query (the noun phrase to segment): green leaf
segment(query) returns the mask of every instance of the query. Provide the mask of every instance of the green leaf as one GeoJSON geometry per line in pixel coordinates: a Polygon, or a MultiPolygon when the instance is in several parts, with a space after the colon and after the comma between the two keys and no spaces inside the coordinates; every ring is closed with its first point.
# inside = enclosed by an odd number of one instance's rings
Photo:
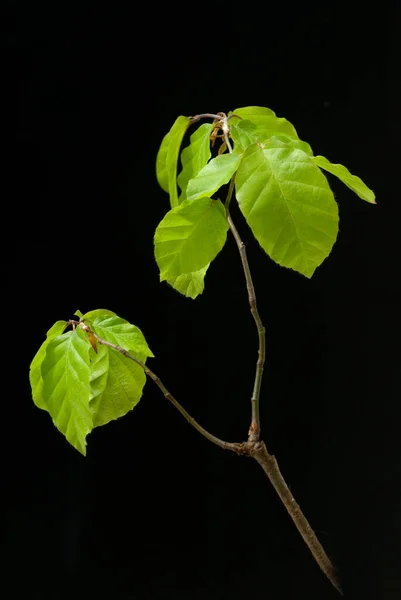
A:
{"type": "Polygon", "coordinates": [[[238,121],[238,125],[231,125],[231,133],[234,143],[234,152],[237,154],[241,154],[245,151],[247,147],[254,143],[259,142],[263,143],[272,138],[280,140],[290,146],[301,150],[312,157],[313,151],[308,143],[301,140],[279,132],[265,131],[262,129],[258,128],[248,120],[238,121]]]}
{"type": "MultiPolygon", "coordinates": [[[[228,115],[237,115],[243,119],[249,120],[256,126],[259,131],[264,131],[268,138],[269,137],[280,132],[281,133],[297,138],[298,136],[295,128],[287,119],[276,116],[275,112],[268,108],[255,106],[250,106],[236,109],[228,115]]],[[[230,128],[232,124],[238,125],[238,120],[234,116],[229,119],[230,128]]]]}
{"type": "Polygon", "coordinates": [[[193,299],[194,299],[204,291],[204,281],[206,273],[210,263],[208,265],[197,271],[180,275],[179,276],[166,279],[167,282],[176,290],[182,294],[193,299]]]}
{"type": "Polygon", "coordinates": [[[271,138],[264,149],[258,143],[248,147],[244,154],[236,176],[236,193],[240,208],[258,241],[271,258],[279,264],[311,277],[316,269],[330,253],[338,232],[338,208],[326,179],[308,155],[300,150],[292,148],[279,140],[271,138]]]}
{"type": "Polygon", "coordinates": [[[75,310],[74,316],[78,316],[79,319],[81,319],[83,315],[81,311],[77,310],[76,312],[75,310]]]}
{"type": "Polygon", "coordinates": [[[46,338],[50,340],[52,338],[62,334],[65,329],[68,325],[67,321],[58,320],[60,321],[56,321],[54,325],[48,330],[46,334],[46,338]]]}
{"type": "Polygon", "coordinates": [[[210,197],[223,185],[227,184],[238,167],[240,160],[240,156],[233,154],[223,154],[213,159],[204,167],[200,171],[197,176],[189,181],[187,189],[187,199],[192,201],[206,196],[210,197]]]}
{"type": "Polygon", "coordinates": [[[169,193],[169,181],[167,167],[167,156],[168,150],[170,143],[170,131],[164,137],[160,146],[156,159],[156,174],[157,180],[160,186],[165,192],[169,193]]]}
{"type": "Polygon", "coordinates": [[[313,156],[313,151],[311,147],[307,142],[303,141],[298,138],[294,138],[290,136],[283,134],[272,135],[272,140],[278,140],[295,149],[298,149],[304,152],[309,156],[313,156]]]}
{"type": "Polygon", "coordinates": [[[179,198],[179,204],[187,199],[186,193],[186,189],[189,181],[196,176],[199,172],[207,163],[211,157],[210,142],[210,135],[214,125],[210,123],[204,123],[190,136],[190,144],[181,152],[181,160],[183,169],[177,179],[178,184],[181,188],[182,192],[179,198]]]}
{"type": "Polygon", "coordinates": [[[270,130],[266,130],[262,127],[258,127],[249,120],[241,120],[230,127],[231,135],[234,142],[234,152],[241,154],[245,151],[248,146],[257,142],[264,142],[273,137],[278,139],[286,143],[294,148],[297,148],[312,156],[313,152],[309,144],[295,137],[282,133],[270,130]]]}
{"type": "Polygon", "coordinates": [[[91,329],[101,338],[109,342],[119,346],[131,353],[142,361],[149,357],[154,356],[146,342],[145,338],[140,329],[127,321],[119,317],[111,311],[103,309],[99,309],[87,313],[83,316],[83,320],[90,323],[91,329]]]}
{"type": "Polygon", "coordinates": [[[230,121],[230,130],[231,136],[234,142],[234,152],[242,154],[248,146],[260,140],[260,133],[256,125],[247,119],[241,120],[236,120],[234,125],[234,119],[230,121]]]}
{"type": "Polygon", "coordinates": [[[93,417],[94,427],[99,427],[128,413],[139,401],[142,395],[143,388],[146,382],[146,376],[142,368],[134,362],[113,349],[101,346],[97,355],[91,350],[92,369],[91,380],[91,387],[92,391],[90,403],[90,407],[93,417]]]}
{"type": "Polygon", "coordinates": [[[93,427],[93,419],[89,408],[90,392],[90,375],[91,371],[89,357],[89,342],[82,337],[82,332],[78,329],[56,337],[51,340],[47,347],[41,370],[43,379],[43,399],[56,427],[64,434],[69,442],[80,452],[84,455],[86,454],[86,437],[93,427]]]}
{"type": "Polygon", "coordinates": [[[41,371],[41,367],[46,354],[46,349],[48,345],[53,338],[62,334],[68,323],[65,321],[58,321],[48,330],[46,340],[43,342],[31,363],[29,375],[33,401],[37,407],[43,410],[47,410],[46,404],[43,398],[43,380],[41,371]]]}
{"type": "Polygon", "coordinates": [[[193,273],[205,267],[214,259],[225,243],[228,226],[224,207],[220,201],[207,198],[200,198],[196,200],[188,200],[167,213],[156,229],[154,240],[155,244],[155,257],[160,270],[160,281],[171,280],[183,274],[193,273]]]}
{"type": "Polygon", "coordinates": [[[190,117],[179,116],[166,136],[164,137],[156,159],[156,173],[157,179],[162,188],[169,193],[171,207],[178,206],[177,180],[177,168],[180,146],[186,131],[190,123],[190,117]]]}
{"type": "MultiPolygon", "coordinates": [[[[134,407],[141,397],[143,387],[146,381],[146,375],[141,367],[115,350],[98,343],[98,353],[90,348],[91,372],[90,384],[91,388],[90,408],[93,416],[95,428],[124,415],[134,407]]],[[[90,323],[90,327],[100,338],[124,349],[144,363],[147,357],[154,356],[139,328],[119,317],[114,312],[104,309],[99,309],[86,313],[83,317],[84,321],[90,323]]]]}
{"type": "Polygon", "coordinates": [[[86,322],[93,323],[95,319],[108,318],[108,317],[117,316],[115,312],[105,309],[95,309],[97,310],[90,311],[84,314],[81,318],[82,320],[86,322]]]}
{"type": "Polygon", "coordinates": [[[313,162],[321,168],[329,172],[337,177],[348,187],[362,199],[372,204],[376,204],[374,192],[369,188],[365,184],[359,177],[352,174],[350,172],[346,167],[340,164],[334,164],[324,157],[319,155],[312,158],[313,162]]]}

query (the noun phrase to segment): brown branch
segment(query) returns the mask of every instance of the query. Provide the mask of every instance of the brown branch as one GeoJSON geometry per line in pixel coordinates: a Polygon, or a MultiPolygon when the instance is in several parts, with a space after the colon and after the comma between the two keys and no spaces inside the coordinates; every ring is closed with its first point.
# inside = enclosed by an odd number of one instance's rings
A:
{"type": "Polygon", "coordinates": [[[250,454],[262,467],[292,519],[302,537],[322,571],[342,596],[343,594],[338,575],[333,564],[326,553],[287,485],[280,471],[276,458],[269,454],[263,441],[255,444],[250,450],[250,454]]]}
{"type": "Polygon", "coordinates": [[[222,115],[215,114],[211,113],[203,113],[189,118],[191,119],[190,123],[192,124],[204,118],[211,118],[215,120],[219,120],[222,119],[222,115]]]}
{"type": "Polygon", "coordinates": [[[140,360],[121,347],[105,340],[99,336],[93,331],[89,329],[87,325],[83,325],[83,329],[88,332],[89,330],[100,344],[111,348],[137,364],[142,368],[147,376],[156,384],[163,394],[171,403],[184,417],[188,422],[193,427],[208,440],[221,448],[228,450],[231,450],[238,453],[239,451],[240,444],[223,441],[212,434],[205,429],[192,417],[188,413],[166,388],[158,376],[140,360]]]}

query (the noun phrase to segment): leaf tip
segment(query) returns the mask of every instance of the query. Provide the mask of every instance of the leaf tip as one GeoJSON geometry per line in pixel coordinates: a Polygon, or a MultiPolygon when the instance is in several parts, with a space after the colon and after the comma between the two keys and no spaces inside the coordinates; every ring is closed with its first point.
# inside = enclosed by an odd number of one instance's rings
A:
{"type": "MultiPolygon", "coordinates": [[[[72,440],[65,436],[67,440],[82,456],[86,457],[87,455],[87,447],[86,434],[84,439],[83,441],[79,440],[72,440]]],[[[56,427],[58,426],[55,423],[56,427]]]]}

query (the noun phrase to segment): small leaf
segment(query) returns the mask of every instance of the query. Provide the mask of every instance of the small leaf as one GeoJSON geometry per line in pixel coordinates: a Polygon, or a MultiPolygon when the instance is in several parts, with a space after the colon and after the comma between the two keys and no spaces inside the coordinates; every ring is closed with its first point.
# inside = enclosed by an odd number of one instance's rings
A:
{"type": "Polygon", "coordinates": [[[64,434],[69,442],[80,452],[84,455],[86,454],[86,437],[93,427],[92,415],[89,408],[90,390],[90,375],[91,371],[89,357],[89,344],[82,336],[82,332],[78,329],[54,338],[49,342],[41,369],[43,380],[43,399],[56,427],[64,434]]]}
{"type": "Polygon", "coordinates": [[[319,155],[312,158],[313,162],[321,168],[329,172],[334,175],[339,179],[362,199],[372,204],[376,204],[374,192],[369,188],[366,185],[359,177],[352,174],[350,172],[346,167],[340,164],[334,164],[324,157],[319,155]]]}
{"type": "Polygon", "coordinates": [[[233,118],[230,122],[230,131],[234,144],[234,152],[242,154],[248,146],[260,140],[260,134],[256,125],[247,119],[239,120],[233,118]]]}
{"type": "Polygon", "coordinates": [[[218,155],[220,155],[227,151],[227,144],[224,140],[220,147],[218,151],[218,155]]]}
{"type": "Polygon", "coordinates": [[[97,340],[94,334],[90,333],[88,335],[87,333],[87,338],[89,341],[95,353],[98,353],[97,344],[97,340]]]}
{"type": "Polygon", "coordinates": [[[46,349],[50,341],[55,337],[61,335],[68,324],[66,321],[58,321],[48,330],[46,339],[43,343],[36,354],[31,363],[29,376],[33,400],[37,407],[43,410],[48,410],[45,402],[43,398],[43,380],[41,371],[41,367],[46,354],[46,349]]]}
{"type": "Polygon", "coordinates": [[[187,199],[192,201],[206,196],[210,197],[223,185],[228,183],[238,167],[240,160],[240,156],[233,154],[224,154],[214,158],[199,172],[195,178],[189,181],[187,189],[187,199]]]}
{"type": "Polygon", "coordinates": [[[197,271],[187,273],[171,278],[165,280],[176,290],[187,297],[194,299],[204,291],[204,281],[206,273],[210,263],[208,265],[197,271]]]}
{"type": "Polygon", "coordinates": [[[113,312],[102,309],[98,309],[85,314],[83,317],[84,322],[89,321],[91,329],[101,338],[107,341],[123,348],[138,358],[143,361],[148,357],[154,356],[146,342],[145,338],[140,329],[127,321],[119,317],[113,312]]]}
{"type": "Polygon", "coordinates": [[[160,270],[160,281],[166,280],[170,281],[183,274],[193,273],[207,266],[221,250],[225,243],[228,226],[224,207],[220,201],[207,198],[200,198],[196,200],[188,200],[167,213],[156,229],[154,240],[155,244],[155,257],[160,270]]]}
{"type": "Polygon", "coordinates": [[[156,159],[156,174],[158,181],[162,188],[169,193],[171,207],[178,206],[177,180],[177,168],[180,146],[186,131],[190,123],[190,117],[179,116],[166,136],[164,137],[156,159]]]}
{"type": "Polygon", "coordinates": [[[326,179],[307,154],[291,147],[277,139],[271,138],[264,149],[258,143],[248,147],[244,154],[236,176],[236,193],[240,208],[258,241],[271,258],[281,265],[295,270],[309,277],[330,253],[338,232],[338,208],[326,179]]]}
{"type": "Polygon", "coordinates": [[[94,427],[98,427],[123,416],[135,407],[142,395],[143,388],[146,382],[146,376],[142,368],[136,363],[114,350],[103,346],[97,355],[92,356],[92,371],[91,380],[92,396],[90,402],[90,407],[93,417],[94,427]]]}
{"type": "MultiPolygon", "coordinates": [[[[298,137],[295,127],[285,118],[281,118],[276,116],[275,112],[268,108],[255,106],[250,106],[236,109],[231,113],[229,115],[233,114],[250,121],[260,130],[262,130],[266,133],[268,137],[278,132],[289,135],[296,138],[298,137]]],[[[239,120],[234,116],[229,119],[229,125],[233,124],[237,125],[239,120]]]]}
{"type": "Polygon", "coordinates": [[[204,123],[190,136],[190,144],[181,152],[181,160],[183,169],[177,179],[178,184],[181,188],[182,192],[179,198],[179,204],[187,199],[186,194],[187,183],[198,174],[201,169],[205,166],[211,157],[210,142],[210,135],[214,125],[210,123],[204,123]]]}
{"type": "Polygon", "coordinates": [[[83,315],[82,315],[81,311],[77,310],[76,312],[75,310],[74,316],[78,316],[79,319],[81,319],[83,315]]]}

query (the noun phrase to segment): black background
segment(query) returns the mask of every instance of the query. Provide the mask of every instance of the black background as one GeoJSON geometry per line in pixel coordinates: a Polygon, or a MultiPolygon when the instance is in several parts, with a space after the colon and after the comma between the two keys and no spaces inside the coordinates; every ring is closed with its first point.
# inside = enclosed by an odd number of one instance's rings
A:
{"type": "Polygon", "coordinates": [[[251,261],[260,312],[267,329],[268,358],[261,400],[263,438],[278,460],[288,484],[341,573],[347,598],[397,599],[401,596],[400,325],[399,171],[398,20],[394,5],[381,3],[373,11],[364,4],[268,5],[144,6],[35,6],[12,9],[5,20],[6,64],[3,88],[7,159],[3,166],[3,338],[8,348],[3,368],[3,452],[5,581],[10,580],[7,597],[30,599],[87,598],[140,599],[339,598],[318,568],[257,463],[217,449],[192,430],[150,381],[137,408],[124,418],[94,431],[88,438],[88,457],[82,458],[54,428],[48,415],[32,405],[27,372],[31,360],[54,320],[71,318],[75,310],[110,309],[141,327],[156,357],[150,364],[182,404],[206,427],[225,440],[240,441],[246,438],[257,342],[235,245],[231,238],[208,272],[204,294],[192,302],[159,281],[153,254],[153,232],[168,208],[168,199],[155,180],[154,164],[159,142],[179,114],[226,111],[249,105],[268,106],[291,121],[316,152],[346,165],[376,191],[377,207],[363,202],[332,177],[330,181],[340,208],[340,235],[332,253],[310,280],[275,265],[254,242],[237,209],[233,211],[251,261]]]}

